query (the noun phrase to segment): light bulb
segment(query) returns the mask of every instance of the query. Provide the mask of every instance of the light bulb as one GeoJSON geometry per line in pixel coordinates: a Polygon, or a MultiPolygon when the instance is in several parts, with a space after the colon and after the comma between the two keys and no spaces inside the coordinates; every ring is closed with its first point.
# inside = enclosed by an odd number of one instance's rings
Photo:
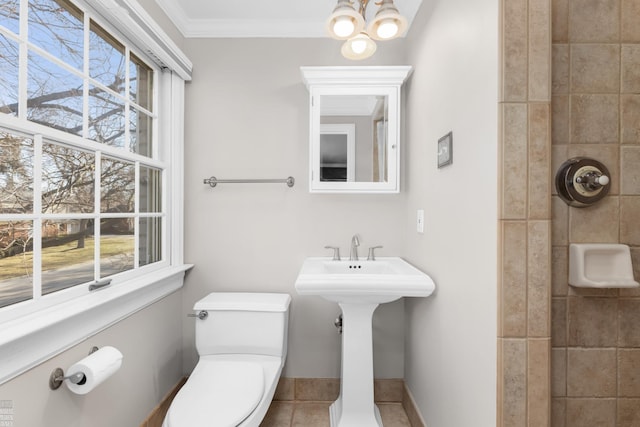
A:
{"type": "Polygon", "coordinates": [[[377,36],[381,39],[389,39],[394,37],[398,32],[398,25],[394,19],[383,19],[380,23],[376,31],[377,36]]]}
{"type": "Polygon", "coordinates": [[[358,54],[362,54],[365,50],[367,46],[367,44],[365,40],[357,39],[359,40],[353,40],[351,43],[351,49],[354,53],[358,54]]]}
{"type": "Polygon", "coordinates": [[[341,51],[344,57],[354,60],[361,60],[370,57],[376,50],[376,45],[365,32],[362,32],[345,42],[342,47],[341,51]]]}
{"type": "Polygon", "coordinates": [[[355,26],[353,21],[351,17],[347,16],[343,16],[336,19],[333,28],[333,32],[339,37],[344,38],[348,37],[353,34],[355,30],[355,26]]]}

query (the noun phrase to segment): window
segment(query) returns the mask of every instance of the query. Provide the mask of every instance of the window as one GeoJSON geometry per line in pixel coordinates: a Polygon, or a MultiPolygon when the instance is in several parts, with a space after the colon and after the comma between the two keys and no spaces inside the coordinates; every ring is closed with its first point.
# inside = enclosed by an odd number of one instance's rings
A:
{"type": "Polygon", "coordinates": [[[184,272],[181,235],[182,133],[183,83],[190,78],[191,64],[138,4],[129,0],[110,1],[56,0],[0,0],[0,355],[0,384],[75,342],[136,311],[181,286],[184,272]],[[98,293],[89,289],[95,282],[112,284],[98,293]]]}
{"type": "Polygon", "coordinates": [[[6,96],[0,106],[0,111],[28,123],[19,132],[6,125],[0,128],[0,308],[24,301],[38,300],[52,293],[162,262],[164,209],[162,204],[164,164],[159,159],[153,131],[157,117],[154,113],[154,75],[158,72],[94,20],[92,16],[67,0],[29,0],[26,10],[17,0],[4,3],[0,17],[2,32],[0,51],[3,64],[0,83],[6,96]]]}

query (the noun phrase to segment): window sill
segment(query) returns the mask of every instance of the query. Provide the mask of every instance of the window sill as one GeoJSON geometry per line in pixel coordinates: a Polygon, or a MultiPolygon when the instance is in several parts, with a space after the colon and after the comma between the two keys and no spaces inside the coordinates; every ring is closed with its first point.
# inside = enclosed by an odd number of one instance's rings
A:
{"type": "Polygon", "coordinates": [[[136,312],[148,306],[181,288],[185,274],[193,265],[185,264],[156,271],[112,288],[107,288],[22,318],[17,319],[0,325],[0,353],[2,357],[0,365],[0,385],[77,344],[136,312]]]}

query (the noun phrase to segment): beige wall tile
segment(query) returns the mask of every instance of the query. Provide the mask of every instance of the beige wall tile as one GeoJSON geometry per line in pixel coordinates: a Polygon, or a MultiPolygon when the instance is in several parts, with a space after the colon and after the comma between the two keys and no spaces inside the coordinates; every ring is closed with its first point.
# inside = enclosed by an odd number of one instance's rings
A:
{"type": "Polygon", "coordinates": [[[622,10],[621,17],[621,41],[626,42],[640,42],[640,25],[638,25],[638,16],[640,16],[640,0],[621,0],[621,6],[622,10]]]}
{"type": "Polygon", "coordinates": [[[551,427],[566,427],[566,398],[554,398],[550,401],[552,402],[551,417],[551,427]]]}
{"type": "Polygon", "coordinates": [[[551,129],[550,105],[547,103],[529,103],[529,118],[528,164],[529,176],[536,179],[529,179],[529,190],[528,201],[529,205],[528,214],[528,219],[550,219],[551,215],[550,199],[549,196],[552,184],[551,173],[551,155],[549,142],[551,129]]]}
{"type": "Polygon", "coordinates": [[[526,425],[527,417],[527,343],[525,339],[500,339],[501,347],[499,353],[501,356],[502,370],[498,371],[499,379],[499,383],[498,387],[502,394],[498,396],[499,403],[501,402],[498,425],[502,427],[521,427],[526,425]]]}
{"type": "Polygon", "coordinates": [[[618,349],[618,396],[623,397],[640,397],[640,349],[618,349]]]}
{"type": "Polygon", "coordinates": [[[550,399],[551,394],[550,377],[550,364],[551,360],[549,339],[528,339],[528,355],[527,396],[527,406],[528,426],[533,427],[548,427],[550,416],[550,399]]]}
{"type": "Polygon", "coordinates": [[[591,347],[615,347],[617,342],[616,338],[617,334],[618,315],[617,310],[617,300],[614,298],[597,298],[569,297],[567,310],[568,314],[568,346],[591,347]]]}
{"type": "Polygon", "coordinates": [[[551,396],[556,397],[566,397],[566,357],[567,352],[566,348],[552,348],[551,371],[551,396]]]}
{"type": "Polygon", "coordinates": [[[527,164],[527,153],[528,117],[526,104],[502,104],[502,110],[503,119],[502,124],[503,128],[502,149],[502,164],[501,169],[502,177],[501,181],[502,187],[502,219],[525,219],[527,208],[527,187],[527,176],[522,166],[527,164]]]}
{"type": "Polygon", "coordinates": [[[616,427],[635,427],[640,426],[640,399],[624,399],[620,398],[617,403],[618,407],[617,416],[617,423],[616,427]]]}
{"type": "Polygon", "coordinates": [[[618,304],[618,345],[621,347],[640,347],[640,300],[636,299],[621,299],[618,304]]]}
{"type": "Polygon", "coordinates": [[[640,164],[640,146],[624,146],[620,147],[621,153],[620,157],[621,159],[620,177],[621,183],[621,194],[626,195],[640,195],[640,175],[638,172],[638,167],[640,164]]]}
{"type": "Polygon", "coordinates": [[[528,221],[527,253],[527,293],[528,315],[527,324],[529,337],[550,337],[551,297],[550,272],[551,266],[550,221],[528,221]]]}
{"type": "Polygon", "coordinates": [[[622,76],[621,89],[621,93],[636,93],[640,92],[640,45],[636,44],[632,45],[626,44],[621,47],[622,76]]]}
{"type": "Polygon", "coordinates": [[[621,144],[636,144],[640,143],[640,95],[628,95],[624,94],[620,96],[621,134],[621,144]]]}
{"type": "Polygon", "coordinates": [[[567,427],[613,427],[615,424],[616,408],[616,399],[567,399],[567,406],[566,410],[567,414],[567,427]]]}
{"type": "Polygon", "coordinates": [[[552,98],[552,144],[568,144],[570,141],[570,125],[569,102],[569,95],[556,95],[555,92],[552,98]]]}
{"type": "Polygon", "coordinates": [[[566,322],[567,314],[567,298],[553,298],[552,303],[552,344],[554,347],[565,346],[567,345],[567,320],[566,322]]]}
{"type": "Polygon", "coordinates": [[[376,402],[403,402],[404,379],[374,379],[374,397],[376,402]]]}
{"type": "Polygon", "coordinates": [[[503,337],[525,337],[527,332],[526,320],[527,312],[527,259],[526,252],[527,228],[525,222],[506,222],[502,224],[503,234],[502,262],[501,305],[502,316],[500,320],[503,337]]]}
{"type": "MultiPolygon", "coordinates": [[[[403,388],[403,398],[402,405],[406,413],[412,427],[426,427],[426,424],[422,418],[421,414],[418,412],[417,407],[413,398],[405,384],[403,388]]],[[[500,347],[498,344],[498,354],[500,347]]],[[[498,357],[498,361],[500,361],[500,357],[498,357]]],[[[502,372],[499,369],[498,372],[502,372]]],[[[500,339],[497,340],[500,342],[500,339]]],[[[500,402],[497,403],[500,405],[500,402]]]]}
{"type": "Polygon", "coordinates": [[[620,242],[631,245],[638,246],[640,245],[640,228],[638,225],[638,220],[640,217],[640,196],[622,196],[620,199],[620,242]]]}
{"type": "Polygon", "coordinates": [[[617,42],[619,39],[619,0],[571,0],[569,6],[569,40],[573,42],[617,42]]]}
{"type": "Polygon", "coordinates": [[[619,52],[620,48],[618,44],[571,44],[571,72],[570,81],[571,92],[586,93],[618,93],[620,86],[620,56],[619,52]]]}
{"type": "Polygon", "coordinates": [[[295,396],[296,400],[313,401],[333,401],[337,399],[340,388],[340,379],[336,378],[295,378],[295,396]]]}
{"type": "Polygon", "coordinates": [[[552,244],[555,246],[568,246],[569,226],[569,206],[557,196],[552,196],[552,244]]]}
{"type": "Polygon", "coordinates": [[[295,400],[295,379],[291,378],[281,377],[278,382],[274,396],[273,400],[277,400],[290,401],[295,400]]]}
{"type": "Polygon", "coordinates": [[[568,246],[554,246],[552,249],[552,296],[566,296],[568,293],[568,246]]]}
{"type": "Polygon", "coordinates": [[[552,91],[554,95],[567,94],[569,93],[569,44],[553,44],[552,49],[552,61],[553,65],[552,70],[552,91]]]}
{"type": "Polygon", "coordinates": [[[502,0],[502,49],[503,53],[502,58],[502,93],[501,100],[508,102],[521,102],[526,101],[527,97],[528,61],[528,40],[527,35],[528,23],[528,17],[527,13],[528,7],[527,0],[502,0]]]}
{"type": "Polygon", "coordinates": [[[619,127],[618,120],[619,116],[618,109],[619,95],[590,94],[582,95],[571,95],[571,113],[570,133],[571,143],[617,143],[619,135],[618,128],[619,127]]]}
{"type": "Polygon", "coordinates": [[[569,0],[552,0],[552,38],[553,42],[568,42],[568,24],[569,4],[569,0]]]}
{"type": "MultiPolygon", "coordinates": [[[[633,270],[634,277],[637,282],[640,277],[640,248],[634,247],[630,248],[633,270]]],[[[620,289],[620,297],[640,297],[640,288],[633,288],[629,289],[620,289]]]]}
{"type": "Polygon", "coordinates": [[[551,93],[551,0],[528,0],[529,30],[528,38],[529,42],[528,63],[528,70],[529,74],[528,81],[529,86],[528,95],[528,101],[539,101],[550,102],[551,93]]]}
{"type": "Polygon", "coordinates": [[[614,243],[618,241],[619,224],[615,220],[619,214],[618,197],[614,196],[607,196],[598,203],[586,208],[570,208],[569,233],[569,237],[572,243],[614,243]]]}
{"type": "Polygon", "coordinates": [[[567,395],[571,397],[616,397],[616,349],[595,349],[567,348],[567,395]]]}

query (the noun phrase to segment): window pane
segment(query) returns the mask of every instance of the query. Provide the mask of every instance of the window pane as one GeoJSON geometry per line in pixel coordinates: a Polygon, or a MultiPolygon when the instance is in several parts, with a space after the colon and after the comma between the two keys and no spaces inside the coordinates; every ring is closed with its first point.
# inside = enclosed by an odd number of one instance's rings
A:
{"type": "Polygon", "coordinates": [[[62,0],[29,0],[29,40],[53,55],[79,70],[83,70],[83,46],[84,36],[82,12],[69,3],[62,0]]]}
{"type": "Polygon", "coordinates": [[[117,218],[115,219],[103,219],[101,222],[101,236],[100,255],[101,277],[109,276],[121,272],[133,269],[134,265],[134,218],[117,218]]]}
{"type": "Polygon", "coordinates": [[[132,108],[130,112],[130,127],[131,151],[148,157],[152,157],[152,118],[146,114],[138,111],[132,108]]]}
{"type": "Polygon", "coordinates": [[[93,154],[57,145],[45,143],[43,147],[42,186],[42,213],[89,213],[94,211],[95,159],[93,154]]]}
{"type": "Polygon", "coordinates": [[[83,83],[82,79],[35,54],[29,52],[28,73],[28,96],[27,107],[28,119],[63,131],[78,135],[82,134],[83,88],[83,83]]]}
{"type": "Polygon", "coordinates": [[[0,80],[0,112],[7,114],[17,115],[18,111],[18,57],[19,51],[18,44],[12,41],[0,34],[0,76],[3,76],[0,80]]]}
{"type": "Polygon", "coordinates": [[[162,234],[161,236],[162,228],[161,230],[162,218],[140,218],[139,243],[139,262],[140,266],[150,264],[161,260],[162,234]]]}
{"type": "Polygon", "coordinates": [[[136,103],[147,110],[152,111],[153,79],[153,70],[142,61],[134,55],[130,53],[130,98],[136,103]]]}
{"type": "Polygon", "coordinates": [[[6,221],[0,223],[0,307],[9,305],[33,298],[33,285],[32,278],[33,274],[32,237],[32,231],[33,225],[32,221],[6,221]]]}
{"type": "Polygon", "coordinates": [[[110,94],[96,87],[90,88],[89,105],[89,138],[95,141],[122,148],[125,146],[125,125],[124,102],[119,100],[110,94]]]}
{"type": "Polygon", "coordinates": [[[32,213],[33,207],[33,142],[31,139],[16,135],[0,130],[0,213],[6,214],[11,213],[25,214],[32,213]]]}
{"type": "Polygon", "coordinates": [[[135,169],[134,164],[107,158],[103,158],[101,168],[101,212],[134,212],[135,190],[135,169]]]}
{"type": "Polygon", "coordinates": [[[17,35],[19,31],[19,0],[3,0],[0,4],[0,25],[12,31],[17,35]]]}
{"type": "Polygon", "coordinates": [[[161,198],[162,192],[162,174],[160,170],[143,166],[141,166],[140,170],[139,211],[144,213],[151,212],[161,212],[162,208],[162,202],[161,198]]]}
{"type": "Polygon", "coordinates": [[[125,95],[124,91],[125,87],[125,51],[123,46],[92,20],[90,25],[89,56],[89,75],[104,85],[116,92],[125,95]]]}
{"type": "Polygon", "coordinates": [[[94,280],[94,257],[93,220],[70,218],[44,221],[42,231],[43,235],[42,240],[42,294],[44,295],[80,284],[89,282],[94,280]]]}

